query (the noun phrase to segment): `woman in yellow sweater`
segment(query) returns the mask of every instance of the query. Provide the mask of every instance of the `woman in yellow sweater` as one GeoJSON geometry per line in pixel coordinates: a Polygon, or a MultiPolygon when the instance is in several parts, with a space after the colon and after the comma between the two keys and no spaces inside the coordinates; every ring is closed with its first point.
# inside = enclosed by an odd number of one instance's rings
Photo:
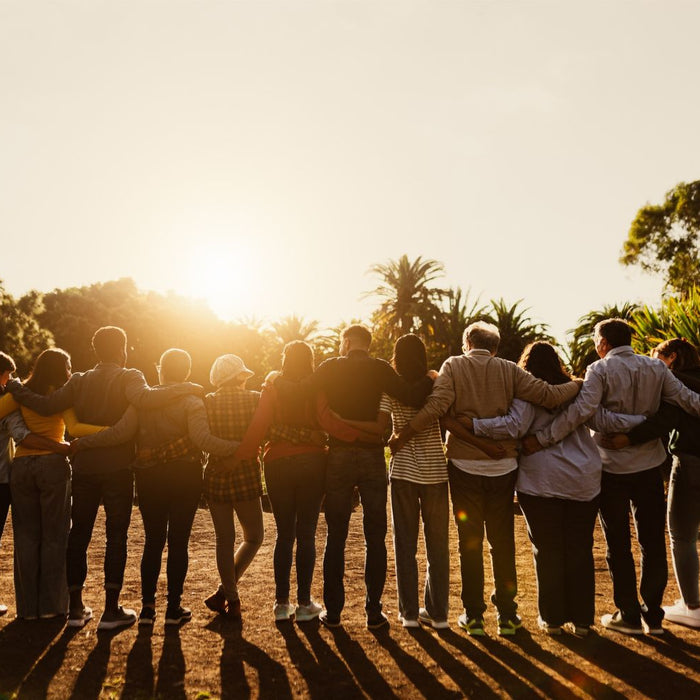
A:
{"type": "MultiPolygon", "coordinates": [[[[64,440],[66,425],[74,437],[90,434],[104,428],[78,423],[73,411],[45,417],[21,406],[23,419],[31,432],[54,441],[55,449],[34,449],[18,446],[10,473],[15,565],[15,589],[17,616],[26,619],[49,618],[66,615],[68,607],[68,597],[65,568],[67,538],[70,524],[70,484],[71,468],[67,457],[70,446],[64,440]]],[[[70,355],[59,349],[49,349],[40,354],[25,384],[35,392],[45,395],[62,386],[71,375],[70,355]]],[[[0,417],[20,408],[8,394],[0,397],[0,417]]]]}

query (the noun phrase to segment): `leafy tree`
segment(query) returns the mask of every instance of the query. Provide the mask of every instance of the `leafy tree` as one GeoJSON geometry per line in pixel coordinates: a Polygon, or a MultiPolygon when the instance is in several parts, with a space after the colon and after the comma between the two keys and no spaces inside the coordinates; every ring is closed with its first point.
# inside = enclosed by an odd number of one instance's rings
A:
{"type": "Polygon", "coordinates": [[[583,376],[588,365],[599,359],[594,344],[593,338],[595,326],[601,321],[612,318],[620,318],[630,321],[638,308],[636,304],[627,302],[620,305],[605,306],[602,310],[594,310],[579,318],[577,327],[566,332],[574,335],[569,343],[568,352],[569,365],[575,376],[583,376]]]}
{"type": "Polygon", "coordinates": [[[41,351],[54,345],[53,335],[47,330],[40,327],[37,318],[42,309],[40,293],[33,290],[17,300],[5,290],[0,280],[0,349],[14,359],[18,369],[19,376],[25,376],[31,368],[35,359],[41,351]]]}
{"type": "Polygon", "coordinates": [[[480,299],[470,300],[470,289],[466,293],[459,287],[448,289],[445,293],[442,312],[438,319],[437,336],[443,356],[442,360],[449,356],[462,354],[463,336],[465,328],[473,322],[487,317],[487,307],[480,304],[480,299]]]}
{"type": "Polygon", "coordinates": [[[390,260],[383,264],[372,265],[368,271],[380,277],[380,284],[374,289],[365,293],[365,296],[377,296],[383,301],[373,317],[373,322],[383,326],[389,333],[390,338],[395,339],[406,333],[417,332],[427,338],[434,336],[438,318],[441,312],[438,304],[445,294],[443,290],[430,286],[432,282],[443,274],[444,270],[442,263],[432,259],[424,259],[420,256],[410,262],[407,255],[403,255],[397,260],[390,260]]]}
{"type": "Polygon", "coordinates": [[[301,316],[295,314],[283,317],[281,320],[271,324],[283,346],[294,340],[308,341],[309,342],[318,332],[318,322],[314,320],[308,322],[301,316]]]}
{"type": "Polygon", "coordinates": [[[497,326],[500,333],[500,340],[498,356],[513,361],[517,361],[525,347],[532,342],[540,340],[555,343],[554,338],[548,334],[548,324],[533,322],[527,314],[529,308],[521,309],[517,308],[523,303],[522,299],[509,306],[504,299],[495,300],[491,300],[491,309],[485,320],[497,326]]]}
{"type": "Polygon", "coordinates": [[[644,270],[663,275],[667,287],[684,296],[695,286],[700,285],[700,249],[699,245],[700,223],[700,180],[689,183],[680,183],[668,192],[663,203],[659,205],[648,204],[640,209],[631,225],[620,261],[625,265],[639,264],[644,270]]]}

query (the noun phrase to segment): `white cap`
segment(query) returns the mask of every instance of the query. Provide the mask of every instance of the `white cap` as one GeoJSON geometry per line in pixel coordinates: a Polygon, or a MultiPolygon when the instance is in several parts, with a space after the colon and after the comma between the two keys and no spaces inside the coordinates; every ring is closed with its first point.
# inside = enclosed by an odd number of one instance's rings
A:
{"type": "Polygon", "coordinates": [[[241,358],[232,354],[227,354],[219,357],[215,360],[211,368],[210,375],[210,383],[217,388],[241,374],[245,374],[246,378],[253,376],[255,373],[248,369],[241,358]]]}

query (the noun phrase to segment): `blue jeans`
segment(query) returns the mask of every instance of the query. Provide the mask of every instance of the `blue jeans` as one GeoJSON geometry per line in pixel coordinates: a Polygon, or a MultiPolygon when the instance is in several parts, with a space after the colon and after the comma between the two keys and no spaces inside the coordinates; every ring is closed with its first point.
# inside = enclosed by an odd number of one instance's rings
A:
{"type": "Polygon", "coordinates": [[[491,556],[495,587],[491,600],[498,610],[500,616],[508,619],[513,617],[517,608],[515,601],[517,590],[514,535],[514,498],[517,470],[501,476],[485,476],[470,474],[459,469],[449,462],[448,469],[454,516],[458,531],[462,585],[462,601],[468,618],[481,618],[486,608],[484,601],[483,539],[485,530],[491,550],[491,556]]]}
{"type": "Polygon", "coordinates": [[[391,479],[391,502],[399,612],[404,619],[416,620],[419,612],[418,595],[418,569],[416,559],[419,526],[422,514],[427,563],[424,598],[425,607],[432,620],[447,621],[449,597],[449,491],[447,482],[432,484],[421,484],[399,479],[391,479]]]}
{"type": "Polygon", "coordinates": [[[536,571],[539,613],[542,619],[553,626],[559,626],[569,621],[579,626],[591,626],[594,620],[595,578],[593,552],[593,535],[599,503],[598,496],[590,501],[576,501],[568,499],[535,496],[518,492],[518,500],[527,522],[528,532],[532,545],[536,571]]]}
{"type": "Polygon", "coordinates": [[[105,589],[121,590],[127,555],[127,536],[131,515],[133,499],[133,473],[129,468],[106,473],[84,474],[78,468],[73,475],[73,500],[71,514],[71,528],[68,540],[67,561],[67,578],[70,591],[82,589],[87,575],[87,552],[100,503],[103,504],[106,517],[106,544],[104,565],[105,589]]]}
{"type": "Polygon", "coordinates": [[[345,603],[344,582],[344,554],[352,506],[353,487],[358,486],[363,512],[363,527],[366,546],[365,573],[366,596],[365,609],[369,618],[378,616],[382,609],[381,598],[386,578],[387,556],[385,540],[387,529],[387,474],[383,448],[343,447],[332,447],[327,458],[325,516],[327,524],[327,537],[323,568],[324,574],[324,601],[330,618],[339,618],[345,603]]]}
{"type": "Polygon", "coordinates": [[[700,523],[700,457],[687,454],[680,454],[675,457],[669,487],[668,514],[668,526],[670,535],[674,570],[682,598],[687,605],[695,607],[700,605],[699,580],[699,563],[697,547],[698,534],[700,523]]]}
{"type": "Polygon", "coordinates": [[[291,571],[294,545],[296,540],[297,601],[301,604],[309,604],[316,556],[315,541],[317,524],[325,485],[326,455],[321,453],[311,453],[284,457],[265,462],[264,469],[266,486],[276,524],[277,533],[273,558],[276,593],[276,600],[280,601],[289,599],[291,571]]]}
{"type": "Polygon", "coordinates": [[[12,516],[14,539],[14,566],[17,615],[24,618],[65,614],[68,609],[68,593],[66,583],[66,546],[70,521],[71,485],[71,466],[65,457],[51,454],[19,457],[11,464],[12,516]]]}
{"type": "Polygon", "coordinates": [[[642,610],[638,597],[635,564],[631,549],[631,538],[629,522],[630,503],[642,555],[639,592],[646,607],[643,617],[651,627],[660,625],[664,615],[661,605],[668,576],[665,535],[665,515],[666,511],[661,467],[654,468],[630,474],[615,474],[604,471],[602,475],[600,509],[600,517],[607,544],[607,562],[613,584],[614,601],[626,622],[638,624],[642,615],[642,610]]]}

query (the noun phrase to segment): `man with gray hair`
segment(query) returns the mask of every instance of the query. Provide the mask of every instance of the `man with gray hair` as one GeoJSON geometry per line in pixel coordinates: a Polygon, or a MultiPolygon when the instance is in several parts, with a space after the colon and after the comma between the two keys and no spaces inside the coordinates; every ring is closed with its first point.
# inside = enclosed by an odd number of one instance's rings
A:
{"type": "MultiPolygon", "coordinates": [[[[517,614],[513,499],[517,465],[516,440],[502,440],[506,455],[499,459],[491,459],[477,447],[464,440],[451,427],[447,436],[448,471],[455,521],[458,529],[464,611],[457,623],[471,635],[485,635],[483,616],[486,609],[484,601],[483,543],[484,527],[490,544],[495,587],[491,600],[498,609],[498,633],[511,636],[523,624],[517,614]]],[[[391,440],[392,452],[435,420],[447,414],[451,417],[487,418],[506,415],[513,399],[517,398],[552,409],[573,398],[578,392],[579,384],[574,381],[559,385],[551,385],[534,377],[510,361],[495,356],[501,338],[496,326],[483,322],[476,322],[466,327],[463,338],[464,355],[448,357],[443,365],[425,405],[402,432],[391,440]]]]}

